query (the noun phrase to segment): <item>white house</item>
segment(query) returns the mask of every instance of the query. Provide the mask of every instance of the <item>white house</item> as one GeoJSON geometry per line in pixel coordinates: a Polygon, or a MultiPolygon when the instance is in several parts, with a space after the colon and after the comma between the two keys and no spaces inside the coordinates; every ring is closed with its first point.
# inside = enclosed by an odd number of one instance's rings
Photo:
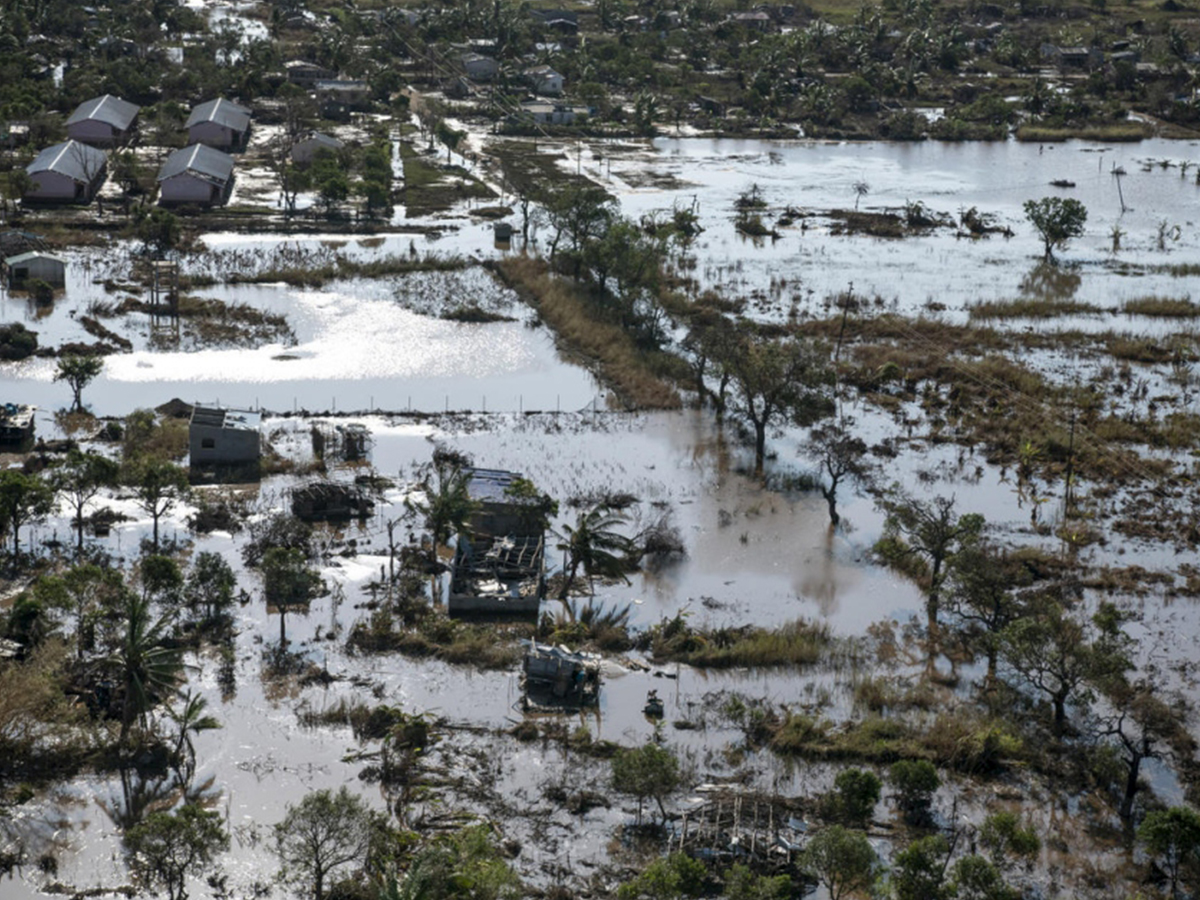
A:
{"type": "Polygon", "coordinates": [[[225,204],[232,189],[234,161],[232,157],[220,151],[202,144],[195,144],[173,152],[161,168],[157,178],[160,188],[159,202],[163,205],[196,204],[208,206],[225,204]]]}
{"type": "Polygon", "coordinates": [[[527,101],[520,104],[521,113],[523,117],[531,118],[537,124],[566,125],[574,124],[578,116],[586,115],[587,111],[585,107],[572,107],[564,104],[545,101],[527,101]]]}
{"type": "Polygon", "coordinates": [[[245,148],[249,136],[250,124],[249,110],[223,98],[199,104],[192,111],[185,125],[188,132],[189,143],[202,144],[222,150],[240,150],[245,148]]]}
{"type": "Polygon", "coordinates": [[[81,103],[67,120],[66,129],[70,139],[98,146],[112,146],[128,138],[141,107],[107,94],[81,103]]]}
{"type": "Polygon", "coordinates": [[[73,139],[44,149],[26,168],[33,184],[24,195],[24,201],[69,202],[89,203],[105,179],[107,158],[103,151],[73,139]]]}
{"type": "Polygon", "coordinates": [[[525,70],[524,75],[534,92],[540,94],[554,96],[562,95],[564,88],[564,77],[548,65],[542,65],[525,70]]]}

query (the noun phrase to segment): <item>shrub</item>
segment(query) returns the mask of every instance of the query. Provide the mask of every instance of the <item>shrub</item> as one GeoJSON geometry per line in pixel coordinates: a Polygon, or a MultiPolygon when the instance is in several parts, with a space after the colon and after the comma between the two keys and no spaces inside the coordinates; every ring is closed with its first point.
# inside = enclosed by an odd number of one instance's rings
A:
{"type": "Polygon", "coordinates": [[[930,809],[933,794],[941,784],[935,767],[927,760],[906,760],[896,761],[889,770],[889,780],[896,792],[896,802],[909,824],[925,824],[930,819],[930,809]]]}
{"type": "Polygon", "coordinates": [[[870,820],[881,795],[882,782],[874,773],[859,769],[846,769],[839,773],[835,780],[833,792],[826,797],[827,814],[832,818],[856,825],[866,825],[870,820]]]}

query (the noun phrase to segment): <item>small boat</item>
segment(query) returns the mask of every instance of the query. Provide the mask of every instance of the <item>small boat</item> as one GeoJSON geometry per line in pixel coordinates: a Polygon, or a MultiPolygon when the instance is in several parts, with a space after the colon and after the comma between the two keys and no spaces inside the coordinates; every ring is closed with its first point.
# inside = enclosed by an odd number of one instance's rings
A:
{"type": "Polygon", "coordinates": [[[1051,180],[1050,184],[1055,187],[1062,188],[1073,188],[1076,186],[1075,182],[1064,179],[1051,180]]]}
{"type": "Polygon", "coordinates": [[[663,718],[665,711],[665,707],[663,702],[657,695],[657,691],[650,691],[643,709],[644,715],[650,718],[663,718]]]}

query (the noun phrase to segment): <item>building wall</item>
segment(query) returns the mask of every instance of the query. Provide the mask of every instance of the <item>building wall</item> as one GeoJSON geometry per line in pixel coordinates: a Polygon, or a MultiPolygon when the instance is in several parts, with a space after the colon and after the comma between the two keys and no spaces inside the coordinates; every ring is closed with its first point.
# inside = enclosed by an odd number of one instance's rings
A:
{"type": "Polygon", "coordinates": [[[160,203],[188,203],[211,204],[217,201],[218,195],[217,189],[208,183],[185,173],[164,180],[160,185],[160,203]]]}
{"type": "Polygon", "coordinates": [[[67,127],[68,137],[84,143],[103,146],[112,144],[123,134],[114,130],[109,124],[95,120],[85,120],[73,124],[67,127]]]}
{"type": "MultiPolygon", "coordinates": [[[[18,268],[24,271],[23,280],[40,279],[56,287],[63,287],[65,283],[65,267],[62,262],[47,258],[36,258],[26,263],[21,264],[18,268]]],[[[11,274],[16,281],[16,270],[11,274]]]]}
{"type": "Polygon", "coordinates": [[[25,194],[26,198],[38,200],[48,200],[71,201],[76,198],[77,184],[74,179],[56,172],[45,171],[30,174],[35,186],[25,194]]]}
{"type": "Polygon", "coordinates": [[[201,143],[222,150],[238,146],[240,142],[240,133],[226,127],[213,122],[201,122],[189,128],[189,144],[201,143]]]}
{"type": "Polygon", "coordinates": [[[260,436],[258,430],[221,428],[203,425],[191,424],[189,428],[189,447],[190,461],[192,465],[213,463],[232,464],[254,462],[260,458],[260,436]]]}

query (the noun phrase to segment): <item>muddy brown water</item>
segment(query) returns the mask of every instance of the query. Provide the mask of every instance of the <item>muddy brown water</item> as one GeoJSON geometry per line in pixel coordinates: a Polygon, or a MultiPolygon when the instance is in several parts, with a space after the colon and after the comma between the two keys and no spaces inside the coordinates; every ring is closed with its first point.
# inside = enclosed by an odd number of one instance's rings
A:
{"type": "MultiPolygon", "coordinates": [[[[638,496],[635,527],[668,512],[688,548],[687,559],[597,590],[605,604],[630,604],[634,623],[643,627],[684,610],[696,622],[777,624],[802,616],[826,619],[839,634],[856,635],[879,619],[904,620],[921,610],[918,590],[867,560],[883,519],[871,501],[850,488],[842,496],[846,528],[831,536],[820,497],[766,491],[745,475],[746,448],[699,411],[630,416],[604,411],[603,393],[588,374],[557,357],[551,337],[520,312],[516,322],[461,326],[414,312],[415,300],[470,294],[517,306],[476,270],[457,279],[427,276],[336,281],[316,290],[267,285],[212,288],[197,293],[288,315],[296,346],[171,352],[152,349],[146,321],[105,322],[135,340],[134,353],[113,357],[84,397],[99,413],[118,415],[177,396],[274,409],[468,409],[490,413],[415,423],[382,415],[361,418],[374,435],[372,465],[400,481],[439,441],[472,454],[480,465],[521,470],[564,503],[557,525],[574,521],[568,498],[616,488],[638,496]]],[[[1080,278],[1069,286],[1074,298],[1110,307],[1134,296],[1186,294],[1189,284],[1154,267],[1200,260],[1194,213],[1199,190],[1175,168],[1142,170],[1144,160],[1191,158],[1195,145],[1157,142],[1106,148],[1089,145],[856,145],[662,140],[610,154],[602,144],[586,148],[582,165],[615,190],[626,212],[637,215],[697,198],[705,231],[694,247],[701,283],[759,296],[751,309],[758,318],[784,317],[793,303],[818,315],[825,295],[848,286],[912,313],[934,300],[959,321],[972,301],[1020,296],[1041,253],[1019,210],[1023,200],[1054,193],[1052,178],[1072,178],[1091,213],[1086,234],[1061,254],[1080,278]],[[817,210],[853,205],[852,182],[863,179],[872,185],[863,206],[895,208],[912,199],[949,214],[973,205],[1015,228],[1015,238],[959,239],[947,231],[898,241],[832,235],[820,215],[759,247],[735,235],[731,203],[756,182],[774,211],[788,204],[817,210]],[[1129,232],[1115,261],[1128,261],[1140,275],[1123,274],[1107,249],[1112,223],[1129,232]],[[1163,218],[1183,226],[1180,239],[1159,252],[1153,236],[1163,218]],[[1120,215],[1111,165],[1126,167],[1122,188],[1131,211],[1120,215]],[[646,169],[657,175],[631,186],[620,173],[646,169]]],[[[381,519],[401,508],[399,489],[356,534],[362,553],[323,570],[346,594],[336,617],[325,600],[288,625],[311,659],[340,678],[327,688],[264,684],[259,653],[279,628],[257,597],[239,612],[236,695],[223,701],[212,657],[195,658],[188,683],[206,696],[225,728],[199,737],[200,780],[212,778],[208,802],[225,815],[235,843],[222,862],[237,896],[271,879],[270,827],[305,790],[347,784],[382,808],[380,789],[357,779],[364,763],[345,760],[357,746],[347,727],[302,728],[296,707],[326,708],[342,697],[381,700],[493,731],[519,720],[516,672],[483,672],[400,657],[350,657],[325,632],[347,633],[368,582],[386,562],[381,519]]],[[[838,673],[631,671],[609,668],[599,710],[570,720],[604,738],[635,745],[653,733],[639,709],[651,687],[667,700],[667,722],[700,717],[708,696],[725,690],[800,706],[830,701],[838,716],[848,709],[838,673]]],[[[119,779],[91,775],[57,788],[18,810],[15,826],[35,847],[55,849],[60,880],[81,889],[122,884],[127,876],[112,816],[125,803],[119,779]]],[[[889,466],[888,475],[919,493],[954,492],[964,509],[983,511],[999,534],[1054,544],[1027,531],[1029,509],[1000,472],[951,445],[915,445],[889,466]]],[[[604,782],[606,765],[485,733],[455,739],[497,762],[463,765],[463,779],[493,780],[510,803],[542,809],[542,788],[553,780],[604,782]]],[[[604,862],[613,828],[632,814],[619,802],[575,820],[559,810],[537,817],[512,814],[512,829],[527,845],[518,864],[524,876],[546,884],[567,860],[604,862]]],[[[213,251],[267,256],[287,241],[317,252],[324,243],[362,260],[401,251],[497,255],[489,230],[458,210],[446,220],[461,227],[438,241],[398,233],[379,240],[209,235],[213,251]]],[[[119,276],[129,260],[95,251],[71,252],[67,295],[41,316],[14,297],[0,297],[3,318],[44,330],[44,343],[87,339],[77,321],[93,301],[114,299],[92,279],[119,276]]],[[[69,400],[47,360],[0,365],[6,397],[40,404],[39,433],[55,433],[51,411],[69,400]]],[[[1163,604],[1150,597],[1142,633],[1178,658],[1195,657],[1200,618],[1194,603],[1163,604]]],[[[710,714],[703,730],[666,730],[667,741],[683,753],[696,782],[731,770],[719,752],[737,733],[710,714]]],[[[792,767],[751,754],[754,784],[787,792],[809,792],[829,779],[820,767],[792,767]]],[[[130,504],[108,500],[133,516],[107,539],[112,550],[130,556],[149,525],[130,504]]],[[[1128,553],[1170,567],[1170,551],[1117,541],[1089,552],[1117,562],[1128,553]]],[[[773,436],[771,469],[803,468],[797,431],[773,436]]],[[[34,897],[53,880],[29,868],[0,886],[4,898],[34,897]]],[[[896,431],[893,420],[865,408],[851,408],[863,431],[877,437],[896,431]]],[[[307,421],[273,419],[267,424],[300,455],[307,421]]],[[[236,557],[239,539],[214,534],[194,543],[236,557]]],[[[286,478],[262,485],[263,508],[282,505],[286,478]]],[[[35,529],[38,538],[69,532],[59,518],[35,529]]],[[[486,815],[504,811],[463,795],[457,801],[486,815]]],[[[1179,786],[1156,770],[1155,785],[1169,798],[1179,786]]],[[[165,530],[184,536],[181,509],[165,530]]],[[[197,880],[192,897],[212,893],[197,880]]]]}

